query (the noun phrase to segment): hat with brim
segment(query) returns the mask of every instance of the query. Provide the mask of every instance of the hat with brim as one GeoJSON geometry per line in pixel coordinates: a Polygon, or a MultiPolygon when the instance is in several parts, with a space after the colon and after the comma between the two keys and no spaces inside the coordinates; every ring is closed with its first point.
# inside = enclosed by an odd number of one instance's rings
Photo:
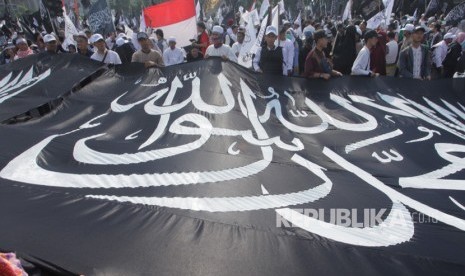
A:
{"type": "Polygon", "coordinates": [[[221,34],[225,31],[224,30],[221,26],[217,25],[213,27],[212,32],[213,33],[221,34]]]}
{"type": "Polygon", "coordinates": [[[128,41],[121,37],[116,40],[116,44],[118,47],[123,45],[127,43],[128,41]]]}
{"type": "Polygon", "coordinates": [[[413,24],[407,24],[403,27],[405,28],[400,29],[403,31],[412,32],[416,29],[415,28],[413,24]]]}
{"type": "Polygon", "coordinates": [[[416,33],[417,32],[421,32],[425,33],[426,31],[426,29],[422,26],[417,26],[414,31],[416,33]]]}
{"type": "Polygon", "coordinates": [[[456,38],[456,35],[455,35],[451,33],[446,33],[444,36],[444,40],[451,39],[452,39],[452,40],[456,38]]]}
{"type": "Polygon", "coordinates": [[[93,44],[100,41],[104,41],[104,39],[102,35],[98,34],[95,34],[91,36],[90,41],[93,44]]]}
{"type": "Polygon", "coordinates": [[[56,40],[55,36],[51,34],[48,34],[44,36],[43,39],[45,43],[57,42],[56,41],[56,40]]]}
{"type": "Polygon", "coordinates": [[[139,32],[137,35],[137,40],[142,40],[147,39],[149,38],[147,33],[143,32],[139,32]]]}
{"type": "Polygon", "coordinates": [[[269,26],[266,28],[265,35],[268,35],[272,34],[276,36],[277,36],[278,33],[275,27],[273,26],[269,26]]]}

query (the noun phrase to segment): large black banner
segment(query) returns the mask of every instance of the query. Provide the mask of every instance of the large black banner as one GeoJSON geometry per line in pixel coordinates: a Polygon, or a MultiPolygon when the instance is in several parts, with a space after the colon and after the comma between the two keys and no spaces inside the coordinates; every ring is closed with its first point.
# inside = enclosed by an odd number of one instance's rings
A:
{"type": "Polygon", "coordinates": [[[83,57],[79,55],[50,55],[46,53],[36,55],[32,55],[24,59],[0,67],[0,123],[41,106],[59,99],[69,93],[78,85],[87,78],[95,74],[101,66],[99,63],[83,57]]]}
{"type": "MultiPolygon", "coordinates": [[[[213,59],[159,69],[116,71],[109,71],[76,93],[70,94],[56,112],[39,120],[17,125],[0,126],[0,249],[23,252],[74,272],[89,275],[461,275],[465,269],[465,142],[464,80],[425,82],[407,79],[346,77],[329,81],[267,76],[253,73],[235,64],[213,59]]],[[[69,77],[53,71],[48,79],[55,80],[69,77]]]]}

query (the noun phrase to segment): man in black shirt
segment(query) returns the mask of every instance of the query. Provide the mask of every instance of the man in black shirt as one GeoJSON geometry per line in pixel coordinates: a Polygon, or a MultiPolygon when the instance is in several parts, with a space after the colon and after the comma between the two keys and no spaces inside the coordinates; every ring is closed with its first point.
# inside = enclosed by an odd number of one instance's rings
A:
{"type": "Polygon", "coordinates": [[[89,58],[92,56],[93,52],[89,47],[87,35],[83,32],[79,32],[78,34],[74,36],[74,38],[77,43],[77,53],[84,56],[89,58]]]}

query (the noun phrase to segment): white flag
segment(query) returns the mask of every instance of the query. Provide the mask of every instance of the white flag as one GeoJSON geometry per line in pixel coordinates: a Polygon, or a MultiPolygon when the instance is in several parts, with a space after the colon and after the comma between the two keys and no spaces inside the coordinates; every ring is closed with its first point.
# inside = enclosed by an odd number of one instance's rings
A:
{"type": "Polygon", "coordinates": [[[342,21],[344,21],[348,19],[351,20],[352,18],[351,19],[351,14],[352,0],[349,0],[347,3],[342,17],[342,21]]]}
{"type": "Polygon", "coordinates": [[[73,37],[73,36],[78,34],[78,32],[76,28],[73,23],[69,17],[66,13],[66,10],[63,14],[65,25],[65,39],[62,46],[63,46],[64,49],[67,49],[68,45],[72,45],[70,44],[76,45],[76,43],[73,37]]]}
{"type": "Polygon", "coordinates": [[[383,1],[386,8],[385,9],[385,22],[386,26],[388,26],[390,22],[390,19],[392,12],[394,4],[394,0],[387,0],[383,1]]]}
{"type": "Polygon", "coordinates": [[[367,28],[371,29],[375,29],[379,27],[382,24],[388,25],[390,21],[390,18],[392,11],[394,3],[394,0],[383,0],[383,3],[385,7],[386,8],[375,15],[367,21],[367,28]]]}
{"type": "MultiPolygon", "coordinates": [[[[238,60],[239,64],[247,68],[251,68],[252,66],[252,61],[254,52],[251,51],[253,48],[256,42],[257,37],[256,36],[256,31],[254,25],[254,21],[255,21],[253,12],[249,12],[251,13],[247,13],[244,19],[247,23],[245,38],[240,52],[239,55],[238,60]]],[[[256,10],[254,10],[256,15],[256,10]]]]}
{"type": "Polygon", "coordinates": [[[218,24],[221,25],[224,19],[222,15],[222,8],[220,7],[217,12],[216,17],[218,24]]]}
{"type": "Polygon", "coordinates": [[[281,15],[285,13],[285,11],[284,0],[280,0],[282,1],[278,2],[279,10],[279,15],[281,15]]]}
{"type": "Polygon", "coordinates": [[[198,0],[196,6],[196,20],[199,21],[200,21],[201,13],[201,11],[200,0],[198,0]]]}
{"type": "Polygon", "coordinates": [[[132,29],[126,24],[128,23],[124,23],[124,26],[125,32],[127,36],[127,37],[132,38],[134,33],[132,29]]]}
{"type": "Polygon", "coordinates": [[[139,31],[141,32],[145,32],[146,30],[146,24],[144,14],[142,11],[140,18],[140,22],[139,31]]]}
{"type": "MultiPolygon", "coordinates": [[[[278,32],[279,35],[279,5],[277,5],[273,8],[272,13],[271,26],[274,26],[278,32]]],[[[276,39],[275,44],[275,46],[278,46],[279,44],[279,39],[276,39]]]]}
{"type": "Polygon", "coordinates": [[[263,20],[262,19],[260,30],[256,39],[255,43],[250,51],[254,55],[257,51],[261,46],[261,45],[265,32],[268,19],[268,15],[267,14],[263,20]]]}
{"type": "Polygon", "coordinates": [[[278,32],[279,32],[279,12],[278,14],[279,9],[279,5],[278,5],[274,7],[272,11],[272,18],[271,25],[275,27],[278,32]]]}
{"type": "Polygon", "coordinates": [[[261,20],[264,17],[268,10],[270,6],[270,4],[268,0],[264,0],[261,5],[260,10],[260,14],[259,12],[260,18],[261,20]]]}

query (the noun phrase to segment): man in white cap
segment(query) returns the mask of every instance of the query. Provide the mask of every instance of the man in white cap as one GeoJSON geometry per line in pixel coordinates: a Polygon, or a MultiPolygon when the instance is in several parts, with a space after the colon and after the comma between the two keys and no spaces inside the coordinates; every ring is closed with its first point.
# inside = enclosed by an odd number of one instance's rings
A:
{"type": "Polygon", "coordinates": [[[432,58],[432,62],[434,66],[434,78],[439,78],[443,77],[444,73],[443,62],[447,56],[449,45],[452,43],[456,36],[451,33],[446,33],[442,41],[432,46],[433,52],[432,58]]]}
{"type": "Polygon", "coordinates": [[[206,51],[205,58],[214,57],[222,57],[225,61],[229,60],[237,63],[237,58],[235,54],[233,52],[230,46],[226,45],[223,44],[223,40],[222,35],[224,33],[224,29],[220,26],[217,25],[213,27],[211,36],[211,40],[212,44],[208,46],[207,50],[206,51]]]}
{"type": "Polygon", "coordinates": [[[122,64],[121,60],[118,54],[115,52],[106,48],[106,44],[104,39],[102,35],[98,34],[95,34],[91,36],[90,41],[94,46],[97,50],[91,57],[91,59],[107,64],[119,65],[122,64]]]}
{"type": "Polygon", "coordinates": [[[176,47],[176,38],[174,37],[169,37],[168,41],[168,45],[169,47],[165,50],[163,54],[163,58],[165,66],[180,64],[184,62],[184,52],[180,48],[176,47]]]}
{"type": "Polygon", "coordinates": [[[148,36],[145,32],[141,32],[137,34],[137,40],[141,47],[141,49],[135,52],[132,57],[132,62],[139,63],[143,63],[146,68],[155,67],[163,67],[164,63],[163,59],[159,51],[152,49],[152,43],[148,36]]]}
{"type": "Polygon", "coordinates": [[[278,36],[278,32],[274,26],[268,26],[265,31],[265,36],[266,46],[258,49],[255,56],[253,60],[253,66],[255,71],[261,73],[277,75],[288,75],[288,67],[285,62],[284,59],[287,55],[286,49],[278,46],[275,46],[275,42],[278,36]]]}
{"type": "Polygon", "coordinates": [[[43,38],[45,45],[46,53],[54,55],[57,54],[58,45],[57,42],[56,37],[52,34],[46,34],[43,38]]]}

